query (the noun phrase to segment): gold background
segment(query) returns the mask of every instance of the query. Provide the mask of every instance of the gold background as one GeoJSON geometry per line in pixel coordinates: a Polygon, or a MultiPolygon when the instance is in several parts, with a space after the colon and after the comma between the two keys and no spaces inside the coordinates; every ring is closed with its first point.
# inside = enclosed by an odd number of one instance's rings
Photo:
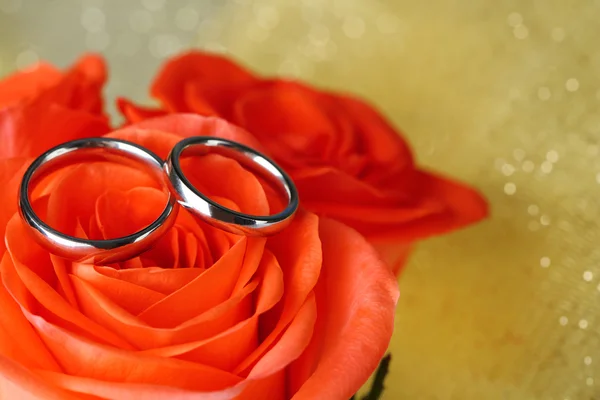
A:
{"type": "Polygon", "coordinates": [[[568,0],[280,0],[196,1],[130,0],[126,1],[0,0],[0,76],[41,58],[66,66],[85,50],[101,51],[110,62],[111,79],[106,92],[109,102],[119,93],[147,103],[148,84],[164,58],[184,48],[197,47],[226,52],[261,73],[299,77],[324,87],[353,92],[371,100],[404,131],[421,164],[453,175],[480,188],[491,201],[492,218],[478,226],[420,244],[400,280],[402,292],[391,350],[393,358],[385,399],[600,399],[600,329],[600,263],[600,183],[600,72],[600,1],[568,0]]]}

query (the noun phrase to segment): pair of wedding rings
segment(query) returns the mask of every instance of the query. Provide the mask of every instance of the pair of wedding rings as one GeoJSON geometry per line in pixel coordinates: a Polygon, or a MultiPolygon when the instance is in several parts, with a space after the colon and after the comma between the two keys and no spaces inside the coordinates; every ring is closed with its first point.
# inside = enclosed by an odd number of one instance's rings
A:
{"type": "Polygon", "coordinates": [[[287,174],[271,160],[257,151],[241,144],[220,138],[199,136],[184,139],[176,144],[165,161],[149,150],[134,143],[118,139],[102,137],[71,141],[50,149],[35,160],[24,173],[19,192],[19,211],[22,218],[40,244],[51,253],[73,261],[109,264],[132,258],[148,249],[171,228],[175,221],[179,206],[184,207],[194,216],[215,227],[234,234],[250,236],[267,236],[277,233],[289,225],[298,207],[298,195],[294,184],[287,174]],[[158,218],[140,231],[127,236],[104,240],[89,240],[68,235],[49,226],[34,211],[30,198],[34,185],[52,172],[71,164],[98,160],[124,162],[142,166],[154,175],[168,194],[167,204],[158,218]],[[282,212],[271,215],[249,215],[230,209],[212,200],[193,186],[183,173],[180,161],[182,157],[204,155],[213,152],[234,159],[278,190],[288,202],[282,212]]]}

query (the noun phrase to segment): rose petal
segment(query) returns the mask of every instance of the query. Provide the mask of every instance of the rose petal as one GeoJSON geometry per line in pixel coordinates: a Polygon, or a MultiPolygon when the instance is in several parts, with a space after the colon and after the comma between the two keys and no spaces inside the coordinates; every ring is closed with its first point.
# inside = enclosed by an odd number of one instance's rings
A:
{"type": "Polygon", "coordinates": [[[259,260],[250,260],[244,257],[247,247],[251,245],[258,245],[259,249],[254,251],[262,251],[262,247],[256,242],[248,242],[244,236],[209,269],[188,284],[150,307],[138,315],[141,319],[152,326],[164,328],[174,327],[191,318],[225,301],[232,293],[239,276],[244,269],[256,270],[259,260]],[[198,296],[198,294],[202,294],[202,301],[190,301],[198,296]]]}
{"type": "MultiPolygon", "coordinates": [[[[131,259],[122,264],[129,268],[155,267],[159,266],[169,268],[182,268],[184,262],[195,263],[197,258],[202,257],[198,260],[199,266],[205,265],[209,266],[213,264],[213,260],[218,259],[238,240],[237,236],[228,234],[205,223],[199,221],[185,210],[180,208],[173,228],[137,258],[131,259]],[[182,255],[187,255],[187,260],[181,260],[182,255]]],[[[108,238],[137,231],[150,224],[163,210],[166,203],[165,193],[156,189],[145,187],[139,187],[126,191],[115,191],[109,190],[99,197],[96,207],[96,213],[92,227],[97,228],[100,238],[108,238]],[[137,204],[145,204],[141,208],[137,204]]],[[[238,211],[238,206],[223,198],[214,198],[217,202],[238,211]]],[[[190,263],[190,267],[196,266],[190,263]]]]}
{"type": "MultiPolygon", "coordinates": [[[[175,228],[193,235],[197,244],[203,249],[195,255],[204,257],[203,264],[207,266],[213,265],[215,260],[219,259],[239,240],[238,236],[231,234],[225,232],[197,219],[184,209],[180,209],[175,225],[175,228]]],[[[238,210],[238,206],[226,199],[220,198],[214,198],[218,203],[234,210],[238,210]]]]}
{"type": "Polygon", "coordinates": [[[278,81],[269,81],[244,94],[235,104],[233,121],[258,137],[271,153],[276,155],[279,161],[287,165],[297,167],[330,161],[332,148],[339,145],[344,146],[344,140],[352,140],[352,134],[345,138],[341,133],[336,121],[327,114],[326,106],[317,93],[304,86],[292,82],[278,81]]]}
{"type": "Polygon", "coordinates": [[[223,85],[217,82],[209,88],[191,82],[185,86],[184,93],[184,102],[189,111],[204,116],[221,116],[229,114],[231,106],[234,102],[233,100],[238,92],[238,86],[230,87],[223,85]]]}
{"type": "Polygon", "coordinates": [[[321,398],[326,399],[348,399],[357,391],[375,369],[387,348],[392,332],[398,289],[394,276],[375,251],[362,236],[340,223],[322,218],[319,230],[323,245],[323,265],[316,291],[318,317],[312,342],[309,347],[293,365],[289,375],[291,379],[290,389],[294,400],[321,398]]]}
{"type": "MultiPolygon", "coordinates": [[[[0,110],[0,140],[3,145],[0,149],[0,158],[11,157],[35,156],[62,142],[79,138],[102,135],[109,131],[108,119],[102,114],[102,103],[101,92],[106,76],[106,70],[103,60],[96,56],[85,56],[62,76],[40,77],[49,73],[47,67],[43,67],[40,73],[32,73],[27,76],[34,78],[15,93],[9,93],[7,97],[22,96],[27,100],[14,103],[8,107],[0,110]],[[43,82],[44,90],[34,89],[43,82]]],[[[23,85],[24,76],[19,76],[16,81],[19,86],[23,85]]],[[[15,82],[6,84],[14,89],[15,82]]],[[[60,73],[50,72],[51,76],[60,73]]]]}
{"type": "Polygon", "coordinates": [[[110,188],[98,197],[95,206],[95,211],[97,222],[104,239],[108,239],[122,237],[132,234],[152,224],[161,215],[167,204],[167,199],[168,195],[162,191],[155,188],[139,186],[141,187],[135,187],[125,192],[110,188]]]}
{"type": "Polygon", "coordinates": [[[410,179],[414,182],[410,193],[385,193],[335,169],[329,168],[313,168],[294,173],[294,178],[305,207],[323,216],[337,219],[359,231],[371,241],[414,241],[461,228],[484,218],[488,212],[486,201],[477,191],[461,183],[426,172],[415,171],[410,179]],[[354,201],[339,204],[340,197],[354,201]]]}
{"type": "MultiPolygon", "coordinates": [[[[130,189],[134,187],[158,187],[158,183],[147,171],[134,169],[128,166],[105,162],[82,164],[67,172],[50,196],[48,206],[47,223],[55,229],[68,234],[72,233],[77,219],[83,219],[90,218],[95,212],[97,199],[109,189],[117,191],[130,189]]],[[[161,213],[157,212],[155,218],[161,213]]]]}
{"type": "Polygon", "coordinates": [[[101,91],[106,79],[106,65],[101,57],[94,55],[85,55],[63,74],[54,67],[46,63],[39,63],[33,68],[23,72],[19,72],[8,77],[0,82],[0,107],[28,100],[48,105],[53,104],[61,105],[74,110],[88,111],[98,115],[102,114],[102,106],[101,91]]]}
{"type": "MultiPolygon", "coordinates": [[[[184,101],[186,87],[191,84],[200,82],[207,83],[219,83],[222,89],[224,81],[230,86],[251,84],[256,81],[252,74],[224,57],[197,52],[189,52],[170,60],[160,71],[151,88],[151,94],[163,104],[170,112],[187,112],[191,110],[184,101]]],[[[217,102],[218,98],[213,99],[217,102]]]]}
{"type": "MultiPolygon", "coordinates": [[[[0,191],[0,237],[4,237],[6,226],[11,217],[17,212],[17,205],[18,191],[22,177],[30,160],[23,158],[10,158],[8,159],[0,159],[0,187],[3,187],[0,191]]],[[[4,254],[5,246],[4,240],[0,240],[0,254],[4,254]]]]}
{"type": "Polygon", "coordinates": [[[138,354],[133,352],[99,344],[74,334],[24,310],[26,317],[39,333],[43,341],[67,374],[111,382],[167,385],[173,387],[205,391],[220,390],[230,387],[240,382],[240,378],[226,372],[210,367],[199,364],[173,359],[167,359],[138,354]]]}
{"type": "MultiPolygon", "coordinates": [[[[116,333],[136,347],[140,349],[154,349],[158,347],[173,346],[193,341],[204,340],[227,330],[248,317],[252,312],[251,296],[257,285],[258,281],[254,280],[237,291],[227,300],[174,328],[154,328],[149,326],[137,317],[128,312],[91,285],[81,279],[75,279],[73,283],[83,313],[94,321],[116,333]]],[[[283,290],[277,280],[267,279],[271,286],[268,293],[275,293],[274,297],[269,295],[256,306],[256,314],[260,314],[270,308],[280,298],[276,294],[283,290]]],[[[156,353],[152,350],[147,353],[168,357],[185,352],[166,349],[156,349],[156,353]]]]}
{"type": "Polygon", "coordinates": [[[92,287],[87,285],[82,280],[75,284],[79,296],[85,298],[83,311],[92,319],[116,332],[137,348],[145,350],[147,354],[157,355],[161,357],[172,357],[186,352],[191,347],[187,343],[194,341],[205,341],[212,336],[216,335],[229,329],[247,317],[251,309],[248,295],[252,295],[257,283],[252,283],[226,301],[198,316],[175,328],[155,328],[149,326],[113,303],[101,293],[92,287]],[[178,346],[183,343],[187,344],[178,346]]]}
{"type": "Polygon", "coordinates": [[[148,119],[162,116],[167,115],[167,112],[160,109],[139,106],[128,100],[124,98],[116,98],[116,104],[117,108],[125,118],[128,123],[136,123],[148,119]]]}
{"type": "MultiPolygon", "coordinates": [[[[283,208],[279,194],[269,185],[264,185],[259,176],[249,172],[238,163],[231,159],[215,154],[211,154],[201,157],[187,157],[182,159],[182,168],[185,174],[199,190],[213,199],[217,195],[231,200],[237,204],[243,212],[258,215],[269,215],[269,209],[278,210],[283,208]],[[219,178],[225,175],[230,176],[226,181],[219,178]]],[[[150,120],[136,126],[129,127],[112,133],[110,136],[132,141],[144,146],[157,154],[161,157],[166,158],[171,149],[182,137],[198,135],[220,137],[251,146],[260,151],[255,140],[244,131],[219,119],[196,117],[189,115],[174,115],[174,116],[150,120]],[[170,135],[160,130],[172,132],[170,135]]]]}
{"type": "MultiPolygon", "coordinates": [[[[148,353],[158,355],[162,357],[171,357],[176,356],[183,359],[196,361],[215,366],[225,370],[231,370],[253,351],[257,344],[258,338],[258,318],[265,312],[269,310],[280,300],[283,293],[283,276],[280,268],[273,255],[266,251],[261,262],[258,279],[261,283],[259,292],[256,297],[255,311],[250,318],[241,321],[236,325],[224,330],[220,334],[205,340],[197,340],[184,344],[149,350],[148,353]]],[[[196,318],[184,325],[191,326],[200,322],[200,318],[196,318]]],[[[246,311],[246,317],[251,314],[252,307],[249,302],[246,311]]]]}
{"type": "Polygon", "coordinates": [[[288,391],[286,377],[282,372],[292,362],[299,357],[306,348],[312,338],[316,317],[316,307],[314,294],[310,293],[306,303],[301,308],[279,340],[260,360],[247,376],[250,383],[239,398],[248,400],[265,397],[265,393],[269,393],[269,398],[278,399],[287,398],[288,391]]]}
{"type": "MultiPolygon", "coordinates": [[[[181,136],[171,132],[167,128],[164,131],[159,128],[155,129],[141,127],[137,125],[133,125],[128,127],[118,130],[112,132],[106,136],[111,138],[115,138],[130,141],[144,147],[154,153],[162,159],[166,159],[174,145],[181,140],[181,136]]],[[[164,118],[158,118],[155,120],[161,120],[164,118]]]]}
{"type": "Polygon", "coordinates": [[[44,62],[40,62],[32,68],[8,76],[0,81],[0,108],[17,103],[18,102],[30,98],[41,91],[53,85],[59,81],[63,74],[53,66],[44,62]]]}
{"type": "MultiPolygon", "coordinates": [[[[97,225],[102,235],[101,239],[110,239],[130,235],[140,231],[155,222],[158,216],[162,214],[167,204],[167,194],[154,188],[144,187],[138,187],[125,191],[106,190],[97,200],[95,209],[97,225]]],[[[174,227],[168,231],[139,257],[142,265],[160,266],[166,268],[179,268],[181,255],[186,252],[183,247],[187,243],[182,239],[186,232],[176,223],[174,227]]]]}
{"type": "Polygon", "coordinates": [[[204,271],[199,268],[187,268],[167,269],[156,267],[117,270],[110,267],[95,266],[94,269],[101,274],[110,277],[139,286],[167,295],[181,288],[200,275],[204,271]]]}
{"type": "Polygon", "coordinates": [[[314,215],[300,210],[289,228],[274,236],[270,237],[267,243],[267,248],[272,251],[281,266],[284,276],[284,297],[278,307],[268,312],[261,323],[261,330],[264,336],[260,344],[234,371],[238,373],[247,372],[267,351],[290,323],[294,317],[305,303],[319,276],[322,256],[320,240],[318,234],[318,218],[314,215]]]}
{"type": "MultiPolygon", "coordinates": [[[[107,276],[98,272],[96,267],[87,264],[73,263],[72,270],[72,275],[77,278],[89,284],[93,287],[100,291],[109,299],[117,304],[131,314],[136,315],[165,298],[164,294],[121,280],[107,276]]],[[[84,313],[88,306],[81,303],[81,308],[84,313]]],[[[78,294],[78,299],[82,298],[81,294],[78,294]]],[[[76,291],[80,293],[80,289],[76,291]]]]}
{"type": "Polygon", "coordinates": [[[314,328],[317,315],[317,308],[314,294],[312,291],[308,296],[304,304],[300,308],[279,340],[259,359],[250,372],[248,376],[249,379],[260,379],[270,375],[288,366],[291,362],[300,357],[314,334],[314,328]]]}
{"type": "Polygon", "coordinates": [[[39,104],[35,103],[30,105],[8,107],[0,110],[0,141],[4,144],[0,149],[0,158],[17,157],[30,157],[37,156],[54,146],[67,141],[92,136],[101,136],[110,130],[106,119],[82,111],[74,110],[55,104],[39,104]]]}
{"type": "Polygon", "coordinates": [[[73,308],[78,309],[78,304],[74,294],[73,289],[70,282],[69,277],[67,261],[50,253],[50,259],[57,279],[56,290],[59,294],[69,302],[73,308]]]}
{"type": "MultiPolygon", "coordinates": [[[[181,359],[203,363],[225,370],[231,370],[235,364],[235,360],[239,353],[246,355],[249,351],[244,351],[249,345],[252,349],[256,346],[255,323],[255,317],[247,318],[252,314],[253,304],[253,296],[258,285],[257,279],[253,281],[224,302],[177,327],[172,329],[153,329],[148,335],[153,341],[151,345],[144,344],[141,348],[148,349],[143,352],[163,357],[175,357],[181,359]],[[222,353],[223,348],[217,349],[222,345],[228,348],[222,353]],[[250,325],[250,329],[243,329],[250,325]]],[[[255,314],[259,313],[258,309],[255,314]]]]}
{"type": "MultiPolygon", "coordinates": [[[[402,171],[414,169],[414,163],[410,148],[400,133],[389,124],[373,107],[354,97],[331,94],[325,96],[338,104],[339,111],[352,127],[355,134],[360,144],[360,151],[366,153],[369,161],[366,165],[366,169],[362,174],[363,180],[376,184],[387,176],[397,175],[402,171]]],[[[395,183],[399,185],[400,181],[395,183]]]]}
{"type": "MultiPolygon", "coordinates": [[[[56,371],[61,369],[49,353],[42,342],[23,315],[18,305],[5,290],[4,285],[0,285],[0,322],[0,354],[11,358],[27,368],[41,368],[56,371]]],[[[5,253],[0,263],[0,271],[6,269],[11,262],[9,254],[5,253]]]]}
{"type": "Polygon", "coordinates": [[[98,55],[89,54],[82,57],[67,71],[59,82],[46,90],[40,92],[36,100],[41,104],[48,104],[52,103],[61,105],[71,109],[85,111],[92,114],[101,115],[103,110],[102,89],[107,77],[107,69],[104,60],[98,55]]]}
{"type": "MultiPolygon", "coordinates": [[[[391,186],[383,188],[372,186],[365,182],[338,169],[326,166],[320,167],[309,167],[293,170],[293,178],[299,191],[303,201],[313,203],[317,207],[321,204],[332,203],[336,205],[341,204],[350,207],[354,205],[362,206],[391,205],[395,203],[413,203],[417,200],[414,191],[410,193],[404,192],[405,185],[401,189],[391,186]],[[340,199],[347,199],[352,201],[340,202],[340,199]]],[[[319,208],[309,209],[318,212],[319,208]]]]}
{"type": "Polygon", "coordinates": [[[182,160],[182,170],[193,186],[199,191],[214,200],[214,196],[229,199],[235,203],[243,213],[254,215],[270,215],[269,204],[262,186],[255,176],[243,167],[236,161],[217,154],[209,154],[205,156],[182,160]],[[224,175],[228,179],[223,179],[224,175]]]}
{"type": "Polygon", "coordinates": [[[114,382],[108,382],[100,380],[44,371],[35,371],[41,376],[54,385],[74,392],[91,394],[93,396],[99,396],[103,398],[115,400],[129,400],[133,398],[142,398],[145,400],[228,400],[235,399],[245,386],[245,382],[224,390],[207,392],[185,390],[169,386],[114,382]]]}
{"type": "Polygon", "coordinates": [[[396,243],[391,242],[387,243],[378,243],[374,244],[375,248],[377,249],[382,258],[391,269],[395,276],[399,276],[406,264],[409,257],[412,252],[414,245],[412,242],[406,243],[396,243]]]}
{"type": "Polygon", "coordinates": [[[92,322],[84,316],[54,290],[52,286],[57,281],[50,263],[49,254],[37,245],[29,236],[27,230],[19,216],[15,214],[8,224],[6,234],[6,243],[11,262],[6,262],[2,264],[1,276],[5,286],[8,291],[24,311],[39,311],[49,318],[60,321],[62,326],[69,326],[74,330],[93,338],[101,343],[109,343],[114,346],[125,348],[131,348],[131,346],[104,328],[92,322]],[[36,266],[35,271],[31,269],[26,265],[36,266]],[[47,275],[43,278],[39,276],[47,275]]]}
{"type": "Polygon", "coordinates": [[[240,396],[235,400],[248,400],[263,399],[266,393],[268,395],[270,400],[286,400],[286,393],[287,389],[286,384],[286,371],[283,369],[278,372],[259,380],[249,380],[247,385],[240,396]]]}
{"type": "Polygon", "coordinates": [[[176,114],[163,117],[146,120],[134,125],[112,132],[109,136],[133,141],[151,150],[161,157],[166,158],[173,145],[183,137],[202,136],[218,137],[231,140],[248,146],[262,152],[263,146],[256,138],[246,131],[224,120],[213,117],[205,117],[193,114],[176,114]]]}
{"type": "Polygon", "coordinates": [[[46,380],[35,374],[31,370],[20,364],[0,355],[0,398],[5,399],[34,400],[76,400],[81,398],[58,388],[46,380]]]}
{"type": "Polygon", "coordinates": [[[438,234],[446,233],[466,226],[485,218],[489,213],[487,203],[480,193],[466,185],[431,173],[419,172],[416,179],[419,183],[420,197],[423,204],[433,204],[437,203],[437,207],[429,207],[429,214],[422,217],[407,221],[400,221],[392,215],[388,223],[355,223],[348,219],[352,227],[360,231],[374,241],[413,241],[417,239],[423,239],[438,234]]]}

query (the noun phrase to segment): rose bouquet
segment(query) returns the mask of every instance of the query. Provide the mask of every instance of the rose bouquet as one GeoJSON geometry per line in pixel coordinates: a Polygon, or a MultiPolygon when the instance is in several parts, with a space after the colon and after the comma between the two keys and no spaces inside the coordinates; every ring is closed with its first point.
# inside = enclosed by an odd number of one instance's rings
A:
{"type": "MultiPolygon", "coordinates": [[[[259,78],[223,57],[192,52],[167,62],[150,90],[161,106],[157,108],[143,107],[121,98],[117,104],[128,122],[114,130],[103,111],[102,88],[107,76],[103,60],[95,56],[85,56],[65,72],[44,63],[0,81],[0,232],[4,239],[0,244],[0,399],[349,399],[376,368],[390,341],[398,292],[393,270],[398,271],[411,244],[416,240],[462,227],[486,216],[486,204],[474,189],[417,168],[406,143],[384,118],[365,103],[351,97],[322,92],[297,82],[259,78]],[[195,219],[182,208],[173,226],[151,249],[131,259],[108,265],[68,261],[48,252],[32,238],[18,213],[17,192],[24,172],[33,159],[51,147],[73,139],[104,136],[140,144],[164,159],[179,139],[200,135],[231,139],[269,155],[290,174],[300,193],[301,208],[286,230],[267,238],[232,235],[195,219]]],[[[103,239],[127,235],[150,223],[162,210],[166,195],[144,171],[123,164],[94,160],[52,172],[34,188],[31,196],[34,209],[52,227],[77,237],[103,239]]],[[[233,159],[213,154],[189,160],[190,181],[213,199],[236,211],[268,215],[278,204],[259,179],[233,159]]]]}

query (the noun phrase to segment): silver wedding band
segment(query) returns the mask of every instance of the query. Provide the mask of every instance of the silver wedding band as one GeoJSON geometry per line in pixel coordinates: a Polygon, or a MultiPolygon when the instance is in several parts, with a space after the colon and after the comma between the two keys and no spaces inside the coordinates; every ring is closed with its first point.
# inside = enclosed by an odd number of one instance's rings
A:
{"type": "Polygon", "coordinates": [[[133,143],[111,138],[89,138],[67,142],[55,147],[38,157],[29,167],[24,174],[19,191],[19,210],[22,218],[33,233],[38,242],[51,253],[74,261],[101,264],[108,264],[126,260],[146,250],[172,226],[176,217],[177,207],[174,197],[169,192],[167,204],[158,218],[151,224],[139,231],[127,236],[104,240],[83,239],[65,234],[49,226],[34,212],[30,199],[30,193],[35,183],[50,172],[86,160],[123,161],[145,166],[157,177],[164,187],[165,183],[162,171],[163,162],[158,156],[146,149],[133,143]]]}
{"type": "Polygon", "coordinates": [[[274,234],[282,230],[291,222],[292,218],[298,207],[298,195],[295,187],[289,176],[271,160],[251,148],[235,142],[219,138],[209,137],[190,137],[179,142],[172,149],[164,165],[164,170],[167,176],[172,191],[176,196],[179,204],[200,219],[220,229],[234,234],[250,236],[266,236],[274,234]],[[284,210],[276,214],[261,216],[246,214],[229,209],[218,203],[213,201],[193,186],[183,173],[180,161],[182,157],[191,156],[201,156],[213,152],[235,160],[258,175],[263,177],[287,199],[287,205],[284,210]]]}
{"type": "Polygon", "coordinates": [[[193,137],[185,139],[174,146],[165,162],[152,152],[139,145],[123,140],[103,137],[82,139],[68,142],[52,148],[37,158],[29,167],[23,177],[19,192],[19,211],[22,218],[38,242],[52,254],[74,261],[98,264],[109,264],[126,260],[140,254],[149,248],[172,227],[175,221],[179,204],[199,219],[215,227],[231,233],[249,236],[268,236],[279,232],[291,223],[299,204],[296,188],[289,176],[271,160],[253,149],[232,141],[211,137],[193,137]],[[80,162],[89,162],[90,160],[123,161],[147,168],[157,179],[169,196],[164,209],[156,220],[142,230],[127,236],[112,239],[98,240],[83,239],[62,233],[47,224],[34,212],[29,195],[36,183],[50,172],[80,162]],[[213,201],[192,185],[181,169],[180,158],[195,155],[203,155],[209,152],[216,152],[233,159],[260,176],[278,190],[288,202],[283,211],[273,215],[249,215],[225,207],[213,201]]]}

